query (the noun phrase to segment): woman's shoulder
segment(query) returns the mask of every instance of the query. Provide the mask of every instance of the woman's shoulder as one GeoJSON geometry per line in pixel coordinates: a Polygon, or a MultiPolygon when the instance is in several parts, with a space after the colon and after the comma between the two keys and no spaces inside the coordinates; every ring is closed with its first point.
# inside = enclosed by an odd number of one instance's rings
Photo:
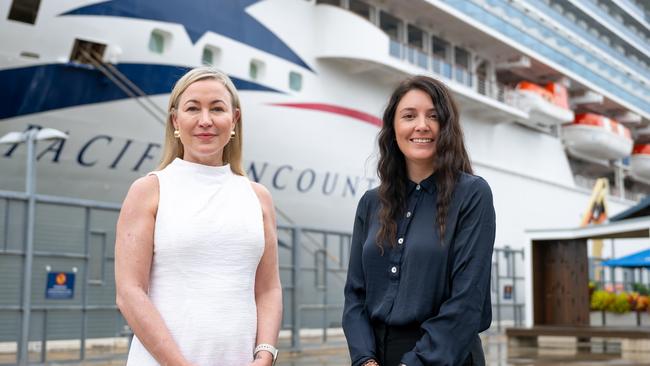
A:
{"type": "Polygon", "coordinates": [[[370,189],[365,192],[360,199],[360,203],[371,204],[377,202],[379,202],[379,187],[375,187],[375,188],[370,189]]]}
{"type": "Polygon", "coordinates": [[[132,183],[128,193],[133,193],[137,195],[146,196],[153,194],[157,194],[159,187],[159,182],[157,174],[148,174],[148,175],[141,177],[137,179],[132,183]]]}
{"type": "Polygon", "coordinates": [[[472,190],[480,190],[478,191],[490,190],[490,187],[488,183],[483,177],[469,173],[461,172],[457,184],[460,188],[472,190]]]}
{"type": "Polygon", "coordinates": [[[263,185],[257,182],[251,181],[244,177],[248,181],[259,200],[262,207],[271,208],[273,207],[273,202],[271,194],[269,190],[263,185]]]}
{"type": "Polygon", "coordinates": [[[136,179],[131,185],[124,201],[124,205],[128,205],[130,203],[136,203],[142,207],[146,207],[155,209],[157,206],[159,195],[159,183],[157,175],[150,174],[143,177],[136,179]]]}
{"type": "Polygon", "coordinates": [[[379,198],[378,187],[371,189],[367,190],[361,197],[358,202],[357,209],[357,214],[364,214],[378,207],[379,203],[379,198]]]}
{"type": "Polygon", "coordinates": [[[482,177],[477,175],[466,173],[461,173],[455,191],[455,195],[462,201],[472,206],[471,202],[482,202],[491,203],[493,199],[493,195],[489,183],[482,177]]]}

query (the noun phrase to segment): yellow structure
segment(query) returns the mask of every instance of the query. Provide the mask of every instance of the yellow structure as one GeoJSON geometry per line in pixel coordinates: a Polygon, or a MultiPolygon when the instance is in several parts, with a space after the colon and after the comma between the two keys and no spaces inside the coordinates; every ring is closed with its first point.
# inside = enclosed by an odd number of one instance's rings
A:
{"type": "MultiPolygon", "coordinates": [[[[595,184],[586,210],[582,217],[581,224],[582,227],[592,224],[600,224],[607,220],[607,204],[606,200],[609,190],[609,183],[607,178],[598,178],[595,184]]],[[[600,259],[602,258],[603,242],[601,239],[594,239],[592,242],[592,256],[597,262],[595,264],[595,269],[599,269],[600,265],[600,259]]],[[[600,280],[601,270],[594,270],[594,278],[597,282],[600,280]]]]}

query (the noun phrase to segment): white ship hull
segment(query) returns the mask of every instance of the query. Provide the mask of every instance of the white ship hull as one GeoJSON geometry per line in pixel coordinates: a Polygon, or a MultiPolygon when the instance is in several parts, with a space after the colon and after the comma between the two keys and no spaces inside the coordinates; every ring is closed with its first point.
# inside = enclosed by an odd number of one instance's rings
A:
{"type": "MultiPolygon", "coordinates": [[[[114,64],[158,65],[181,68],[199,65],[204,46],[214,44],[220,48],[217,66],[236,79],[253,84],[257,88],[241,88],[244,131],[245,168],[251,178],[264,184],[270,189],[280,214],[280,222],[333,230],[350,231],[357,202],[365,190],[378,184],[375,173],[376,141],[379,120],[388,97],[397,80],[422,70],[411,63],[390,56],[388,36],[365,20],[340,8],[296,0],[268,0],[248,6],[244,12],[265,27],[294,51],[305,64],[283,58],[226,35],[207,31],[195,40],[182,25],[157,20],[63,14],[93,3],[82,1],[67,3],[44,1],[35,26],[3,21],[0,42],[3,46],[0,71],[54,65],[66,70],[75,68],[67,62],[75,38],[108,44],[104,61],[114,64]],[[146,47],[152,29],[162,29],[172,35],[171,50],[163,55],[152,54],[146,47]],[[259,80],[250,80],[249,60],[262,60],[264,65],[259,80]],[[293,70],[302,74],[302,90],[294,91],[289,88],[288,76],[293,70]],[[39,53],[37,60],[18,56],[25,51],[39,53]],[[341,34],[359,38],[346,43],[341,34]]],[[[459,102],[466,141],[477,174],[484,176],[493,188],[498,217],[497,246],[523,247],[525,229],[577,225],[591,192],[576,185],[560,139],[512,122],[535,117],[453,80],[446,80],[459,102]]],[[[65,143],[38,143],[38,193],[116,202],[122,201],[130,182],[156,168],[161,149],[163,126],[132,99],[116,99],[14,115],[0,120],[0,135],[13,131],[24,131],[31,125],[55,128],[70,134],[65,143]]],[[[0,190],[21,191],[24,185],[25,147],[0,146],[0,190]]],[[[154,93],[147,97],[162,109],[166,109],[168,94],[154,93]]],[[[630,205],[630,201],[611,199],[610,210],[615,213],[630,205]]],[[[62,96],[79,85],[59,86],[58,96],[62,96]]]]}

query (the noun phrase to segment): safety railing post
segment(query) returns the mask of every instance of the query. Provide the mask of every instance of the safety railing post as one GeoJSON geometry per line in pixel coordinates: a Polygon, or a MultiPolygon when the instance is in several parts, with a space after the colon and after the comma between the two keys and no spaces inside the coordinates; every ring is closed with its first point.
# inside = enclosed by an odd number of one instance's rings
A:
{"type": "Polygon", "coordinates": [[[292,320],[291,345],[292,351],[298,352],[301,350],[300,337],[300,329],[301,307],[300,300],[302,292],[300,281],[301,264],[300,251],[301,244],[300,243],[301,229],[295,226],[292,230],[292,283],[293,287],[292,296],[292,320]]]}

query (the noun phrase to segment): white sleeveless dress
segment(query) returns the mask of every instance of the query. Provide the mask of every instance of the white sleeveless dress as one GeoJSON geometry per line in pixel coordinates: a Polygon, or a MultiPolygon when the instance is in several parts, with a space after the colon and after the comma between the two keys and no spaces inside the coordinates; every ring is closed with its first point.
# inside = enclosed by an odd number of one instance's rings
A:
{"type": "MultiPolygon", "coordinates": [[[[264,250],[264,238],[262,208],[248,178],[233,174],[229,165],[212,167],[176,159],[163,170],[150,173],[158,176],[160,196],[155,224],[153,261],[150,276],[149,297],[160,313],[173,338],[186,358],[198,366],[244,366],[252,361],[256,338],[257,317],[254,289],[256,269],[264,250]]],[[[135,336],[127,360],[127,366],[154,366],[159,365],[135,336]]]]}

